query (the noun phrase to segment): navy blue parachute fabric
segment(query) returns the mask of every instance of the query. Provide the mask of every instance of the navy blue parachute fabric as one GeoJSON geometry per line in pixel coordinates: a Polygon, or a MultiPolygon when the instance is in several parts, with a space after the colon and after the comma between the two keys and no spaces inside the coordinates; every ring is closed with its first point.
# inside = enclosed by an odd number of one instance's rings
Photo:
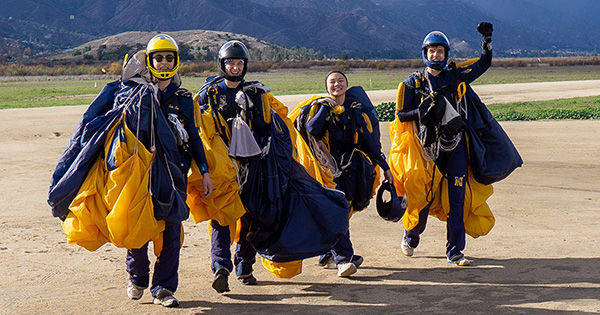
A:
{"type": "Polygon", "coordinates": [[[276,230],[280,221],[280,211],[283,207],[283,199],[288,186],[290,165],[292,162],[292,144],[287,127],[284,123],[278,120],[279,116],[273,115],[278,117],[273,119],[269,153],[264,156],[260,155],[250,159],[248,167],[249,176],[241,191],[241,198],[244,204],[249,210],[254,218],[257,219],[261,227],[276,230]],[[280,132],[273,131],[279,122],[285,130],[280,130],[280,132]]]}
{"type": "Polygon", "coordinates": [[[346,198],[352,201],[353,210],[358,211],[362,211],[369,205],[372,195],[372,189],[375,182],[377,165],[372,162],[365,154],[355,151],[353,155],[352,162],[344,172],[343,176],[339,180],[338,188],[346,193],[346,198]]]}
{"type": "MultiPolygon", "coordinates": [[[[375,109],[373,105],[365,91],[361,86],[353,86],[346,91],[346,97],[350,104],[357,102],[362,104],[361,111],[369,116],[373,130],[371,134],[376,142],[381,151],[380,131],[377,111],[375,109]]],[[[359,145],[359,149],[362,149],[359,145]]]]}
{"type": "Polygon", "coordinates": [[[242,201],[253,218],[253,233],[248,236],[248,240],[260,255],[274,262],[288,262],[316,256],[331,248],[348,229],[349,223],[349,205],[341,191],[324,188],[319,182],[312,178],[304,168],[292,158],[292,145],[287,127],[278,115],[272,115],[273,121],[271,125],[271,140],[268,154],[252,158],[249,164],[249,175],[241,194],[242,201]]]}
{"type": "Polygon", "coordinates": [[[490,184],[502,180],[512,173],[516,168],[521,166],[523,162],[521,157],[508,136],[476,94],[469,85],[467,95],[470,105],[468,109],[467,129],[470,143],[471,165],[475,179],[482,184],[490,184]]]}
{"type": "Polygon", "coordinates": [[[106,85],[92,102],[82,117],[71,137],[69,144],[61,156],[53,173],[48,194],[48,202],[52,209],[53,217],[65,218],[69,212],[69,206],[76,195],[90,168],[102,150],[107,132],[123,111],[118,108],[112,108],[116,93],[120,90],[120,81],[114,81],[106,85]]]}

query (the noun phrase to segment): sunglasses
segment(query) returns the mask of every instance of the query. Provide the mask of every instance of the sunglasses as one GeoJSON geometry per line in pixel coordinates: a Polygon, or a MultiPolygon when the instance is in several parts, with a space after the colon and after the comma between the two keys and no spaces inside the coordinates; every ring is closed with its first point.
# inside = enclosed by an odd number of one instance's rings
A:
{"type": "Polygon", "coordinates": [[[164,58],[168,62],[173,62],[175,57],[172,55],[162,56],[164,55],[157,55],[152,58],[158,62],[162,62],[164,58]]]}

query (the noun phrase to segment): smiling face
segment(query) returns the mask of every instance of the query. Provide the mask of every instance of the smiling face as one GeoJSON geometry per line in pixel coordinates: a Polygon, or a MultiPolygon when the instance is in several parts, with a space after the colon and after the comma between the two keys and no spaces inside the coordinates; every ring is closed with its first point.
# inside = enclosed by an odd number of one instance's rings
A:
{"type": "Polygon", "coordinates": [[[163,51],[165,52],[156,52],[152,54],[152,66],[156,69],[160,71],[167,71],[172,70],[175,64],[175,55],[173,52],[167,51],[163,51]]]}
{"type": "Polygon", "coordinates": [[[241,76],[243,72],[244,66],[244,60],[240,59],[229,59],[225,61],[225,70],[227,74],[234,77],[241,76]]]}
{"type": "Polygon", "coordinates": [[[436,62],[442,61],[445,59],[446,51],[444,46],[439,45],[437,46],[429,46],[426,48],[427,58],[430,61],[438,61],[436,62]]]}
{"type": "Polygon", "coordinates": [[[345,77],[341,73],[334,72],[328,76],[326,81],[327,91],[329,95],[335,98],[346,94],[347,88],[347,82],[345,77]]]}

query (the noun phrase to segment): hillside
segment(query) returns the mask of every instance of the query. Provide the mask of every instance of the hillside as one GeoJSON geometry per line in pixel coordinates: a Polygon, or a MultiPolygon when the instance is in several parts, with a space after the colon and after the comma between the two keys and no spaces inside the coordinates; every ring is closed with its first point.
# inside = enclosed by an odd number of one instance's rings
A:
{"type": "MultiPolygon", "coordinates": [[[[246,44],[250,51],[252,60],[291,59],[302,59],[297,50],[291,49],[249,36],[225,32],[196,30],[194,31],[180,31],[166,32],[177,40],[180,49],[181,59],[186,60],[197,60],[214,61],[221,45],[230,40],[240,40],[246,44]]],[[[80,45],[67,52],[53,56],[58,60],[120,60],[125,54],[144,49],[149,40],[159,32],[153,31],[131,31],[109,36],[80,45]]],[[[308,55],[314,58],[320,58],[312,51],[304,51],[302,55],[308,55]]]]}

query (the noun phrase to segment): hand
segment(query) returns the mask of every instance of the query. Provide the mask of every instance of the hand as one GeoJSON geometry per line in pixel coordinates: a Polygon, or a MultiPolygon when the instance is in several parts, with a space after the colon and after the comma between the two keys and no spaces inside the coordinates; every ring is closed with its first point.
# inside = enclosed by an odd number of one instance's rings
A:
{"type": "Polygon", "coordinates": [[[478,24],[477,28],[478,32],[484,36],[485,37],[491,37],[493,30],[493,24],[489,22],[482,22],[478,24]]]}
{"type": "Polygon", "coordinates": [[[202,196],[206,197],[210,195],[213,191],[214,188],[208,172],[203,174],[203,180],[202,178],[204,193],[204,195],[202,196]]]}
{"type": "Polygon", "coordinates": [[[394,181],[393,175],[391,171],[391,170],[387,169],[389,170],[384,171],[384,177],[389,183],[393,185],[394,181]]]}
{"type": "Polygon", "coordinates": [[[253,107],[253,103],[249,100],[247,99],[246,94],[242,91],[241,90],[237,92],[235,96],[235,101],[241,109],[246,109],[251,108],[253,107]]]}

